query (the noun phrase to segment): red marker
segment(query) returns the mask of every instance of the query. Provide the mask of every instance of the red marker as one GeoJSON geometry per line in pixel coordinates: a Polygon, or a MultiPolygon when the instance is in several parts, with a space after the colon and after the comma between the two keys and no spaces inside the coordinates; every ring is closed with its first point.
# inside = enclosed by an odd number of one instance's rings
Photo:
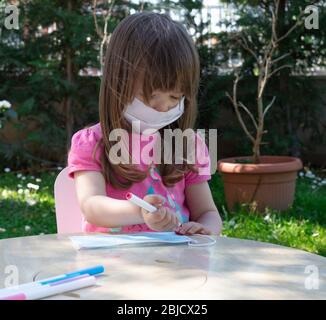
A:
{"type": "Polygon", "coordinates": [[[157,209],[156,207],[152,205],[140,198],[134,194],[130,192],[129,191],[126,195],[126,199],[137,205],[142,208],[152,213],[153,211],[154,213],[157,209]]]}

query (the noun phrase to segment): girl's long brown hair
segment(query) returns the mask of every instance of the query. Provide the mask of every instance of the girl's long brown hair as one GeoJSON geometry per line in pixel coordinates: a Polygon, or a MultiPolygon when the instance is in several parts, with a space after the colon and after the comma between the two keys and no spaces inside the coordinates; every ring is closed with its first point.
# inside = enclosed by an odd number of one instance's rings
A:
{"type": "MultiPolygon", "coordinates": [[[[135,182],[140,182],[146,178],[148,173],[140,170],[135,164],[126,164],[111,164],[109,157],[109,150],[117,141],[109,141],[109,134],[113,129],[122,128],[131,133],[131,126],[123,115],[125,108],[135,98],[135,83],[141,73],[143,77],[143,87],[144,101],[149,102],[151,93],[155,90],[168,91],[180,90],[185,96],[184,114],[175,122],[159,130],[161,137],[164,137],[163,130],[167,128],[173,129],[180,128],[182,132],[187,129],[193,129],[197,114],[197,107],[196,98],[199,84],[200,72],[200,65],[198,53],[193,41],[183,26],[178,22],[172,20],[168,15],[150,12],[140,12],[128,16],[122,20],[112,33],[106,52],[104,67],[100,90],[99,103],[99,118],[102,132],[102,136],[93,153],[93,158],[100,143],[105,148],[100,159],[105,180],[115,188],[127,189],[135,182]]],[[[182,164],[163,164],[163,143],[161,143],[161,162],[159,169],[164,185],[170,187],[182,179],[188,170],[198,172],[196,167],[185,160],[182,164]]],[[[183,138],[183,158],[186,159],[187,145],[183,138]]],[[[172,159],[174,159],[175,149],[175,143],[172,142],[172,159]]]]}

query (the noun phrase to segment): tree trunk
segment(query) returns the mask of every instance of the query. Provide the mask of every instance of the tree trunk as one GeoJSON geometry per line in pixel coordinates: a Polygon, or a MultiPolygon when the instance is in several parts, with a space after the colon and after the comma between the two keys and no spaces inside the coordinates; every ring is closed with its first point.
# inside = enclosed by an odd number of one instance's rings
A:
{"type": "MultiPolygon", "coordinates": [[[[72,102],[70,94],[67,94],[65,98],[64,99],[65,110],[66,128],[66,134],[67,132],[66,139],[66,146],[67,152],[69,151],[70,147],[71,139],[73,131],[74,118],[72,110],[72,102]]],[[[66,46],[65,51],[65,59],[66,75],[66,79],[69,83],[73,83],[73,67],[72,63],[73,57],[73,53],[70,47],[66,46]]],[[[72,0],[69,0],[67,4],[68,11],[72,12],[72,0]]]]}
{"type": "Polygon", "coordinates": [[[264,124],[262,112],[263,108],[263,101],[262,96],[257,98],[258,114],[258,127],[256,131],[256,135],[255,140],[253,147],[253,161],[255,164],[259,164],[260,162],[260,146],[262,141],[262,137],[264,128],[264,124]]]}
{"type": "MultiPolygon", "coordinates": [[[[279,83],[279,87],[282,99],[280,101],[281,108],[285,111],[286,120],[286,124],[285,131],[290,139],[290,156],[300,157],[300,147],[298,139],[293,123],[292,112],[291,107],[288,101],[289,92],[289,88],[290,74],[291,69],[285,68],[280,71],[279,83]]],[[[277,29],[278,35],[281,35],[287,32],[285,21],[285,12],[287,0],[281,0],[279,10],[279,17],[277,29]]],[[[285,49],[283,49],[286,45],[287,39],[280,43],[279,49],[281,54],[284,53],[285,49]]]]}

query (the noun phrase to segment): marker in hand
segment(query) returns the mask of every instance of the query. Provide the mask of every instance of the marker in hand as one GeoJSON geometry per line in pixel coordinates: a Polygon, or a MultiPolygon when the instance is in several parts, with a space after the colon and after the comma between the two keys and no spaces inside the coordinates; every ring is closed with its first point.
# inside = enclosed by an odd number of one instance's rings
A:
{"type": "Polygon", "coordinates": [[[156,207],[145,201],[134,194],[130,192],[129,191],[126,195],[126,199],[137,205],[142,208],[152,213],[156,211],[157,209],[156,207]]]}
{"type": "MultiPolygon", "coordinates": [[[[158,210],[156,207],[145,201],[134,194],[130,192],[129,191],[126,195],[126,199],[137,205],[142,208],[150,212],[151,213],[156,212],[154,211],[158,210]]],[[[178,227],[182,225],[179,221],[178,226],[178,227]]]]}

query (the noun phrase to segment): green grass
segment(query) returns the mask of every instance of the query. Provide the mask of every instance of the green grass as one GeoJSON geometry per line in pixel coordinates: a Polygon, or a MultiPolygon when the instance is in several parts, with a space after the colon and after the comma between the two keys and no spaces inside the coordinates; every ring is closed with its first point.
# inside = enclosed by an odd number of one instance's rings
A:
{"type": "Polygon", "coordinates": [[[239,207],[233,212],[227,212],[223,189],[223,184],[219,174],[215,174],[210,184],[215,202],[223,219],[223,234],[227,236],[253,240],[268,242],[304,250],[321,255],[326,256],[326,185],[313,189],[312,180],[307,178],[298,178],[296,188],[295,200],[292,207],[285,211],[281,212],[274,210],[267,209],[264,214],[258,214],[252,211],[246,206],[239,207]]]}
{"type": "Polygon", "coordinates": [[[55,214],[53,185],[58,171],[54,172],[41,174],[32,176],[26,175],[24,180],[21,178],[17,178],[17,174],[11,173],[0,174],[0,239],[14,237],[44,234],[57,233],[55,214]],[[39,186],[39,190],[35,190],[27,188],[28,182],[39,186]],[[24,190],[29,190],[30,194],[18,193],[19,189],[24,190]],[[38,183],[36,179],[42,179],[38,183]],[[36,201],[35,205],[32,201],[36,201]]]}
{"type": "MultiPolygon", "coordinates": [[[[223,190],[223,184],[218,173],[213,176],[210,185],[214,199],[224,222],[223,235],[228,236],[274,243],[304,250],[321,255],[326,256],[326,189],[325,185],[312,189],[312,180],[307,178],[298,178],[297,183],[295,202],[291,208],[284,212],[268,210],[262,215],[256,214],[249,209],[243,206],[232,212],[227,212],[223,190]]],[[[54,171],[32,176],[28,175],[24,180],[15,173],[0,173],[0,239],[23,236],[56,233],[56,225],[53,192],[54,180],[59,171],[54,171]],[[28,182],[39,185],[39,190],[34,190],[27,187],[28,182]],[[26,189],[30,190],[28,194],[23,193],[26,189]]]]}

